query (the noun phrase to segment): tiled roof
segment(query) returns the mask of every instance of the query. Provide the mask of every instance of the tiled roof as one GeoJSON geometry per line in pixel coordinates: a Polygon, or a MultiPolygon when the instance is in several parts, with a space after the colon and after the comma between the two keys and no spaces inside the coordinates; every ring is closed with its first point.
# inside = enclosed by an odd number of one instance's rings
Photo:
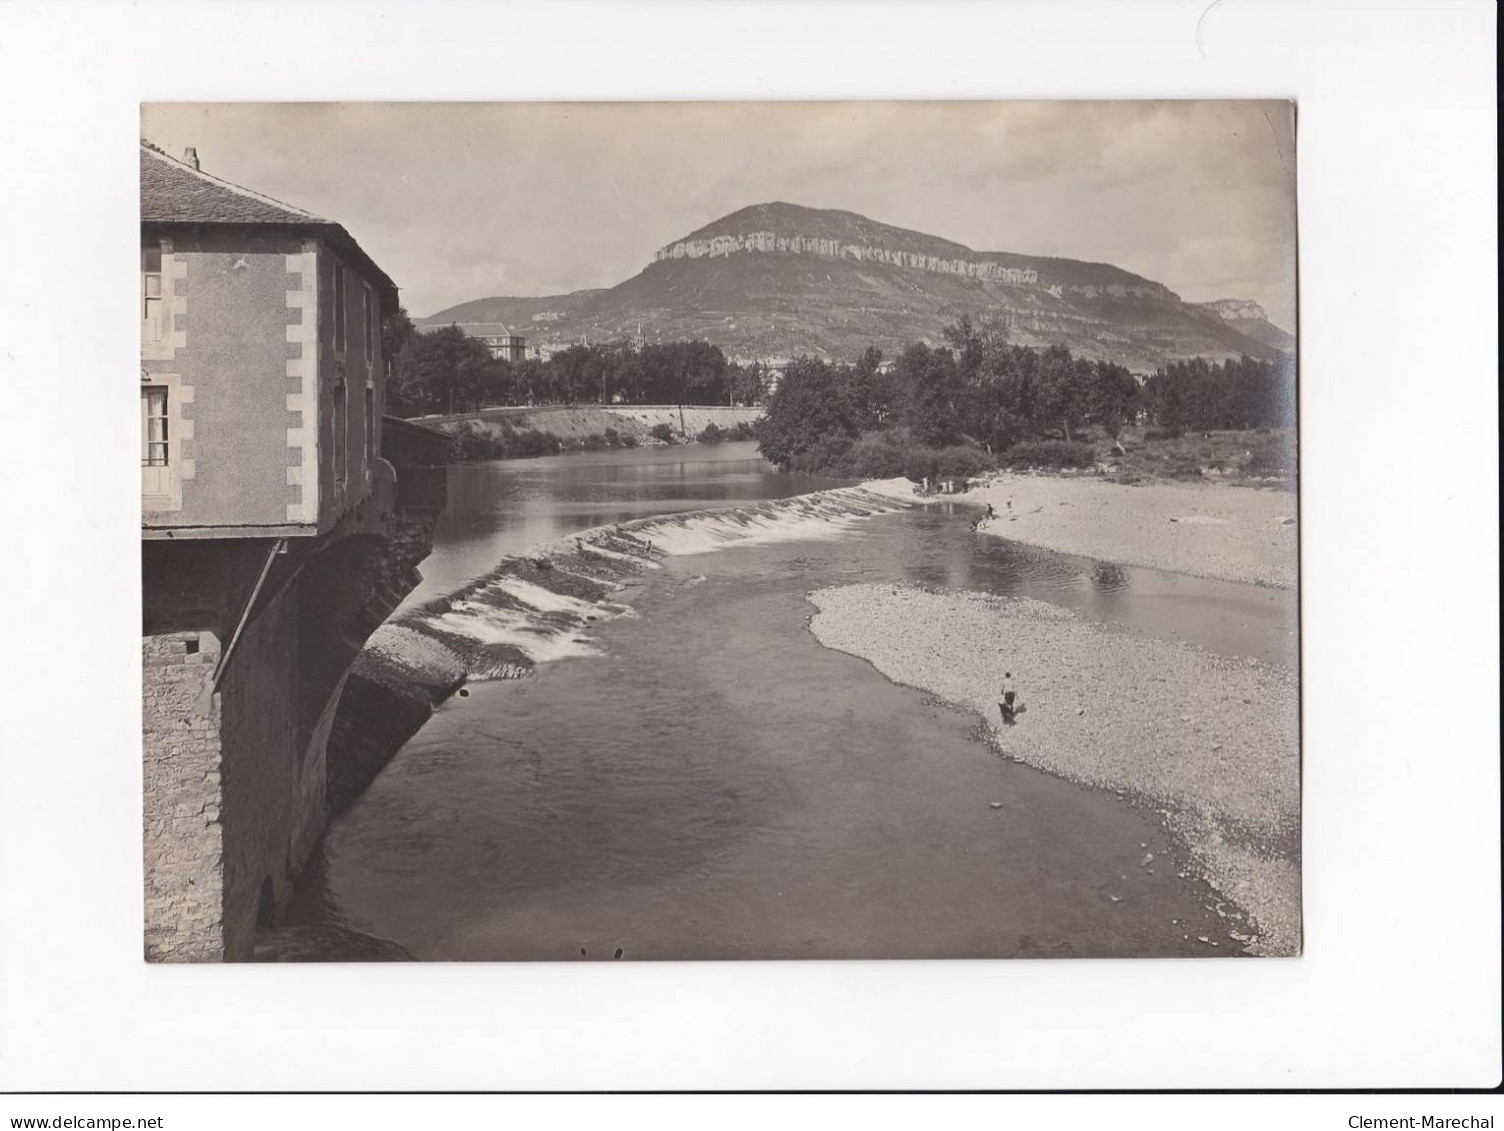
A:
{"type": "Polygon", "coordinates": [[[458,322],[454,324],[467,335],[473,337],[492,337],[519,336],[515,330],[500,322],[458,322]]]}
{"type": "Polygon", "coordinates": [[[141,224],[178,224],[275,225],[317,230],[317,235],[368,273],[368,277],[380,286],[384,309],[395,310],[399,302],[397,286],[338,223],[205,173],[175,159],[143,140],[140,146],[141,224]]]}
{"type": "Polygon", "coordinates": [[[141,196],[141,220],[145,222],[260,224],[293,224],[328,223],[323,218],[202,172],[143,143],[140,150],[141,196]]]}

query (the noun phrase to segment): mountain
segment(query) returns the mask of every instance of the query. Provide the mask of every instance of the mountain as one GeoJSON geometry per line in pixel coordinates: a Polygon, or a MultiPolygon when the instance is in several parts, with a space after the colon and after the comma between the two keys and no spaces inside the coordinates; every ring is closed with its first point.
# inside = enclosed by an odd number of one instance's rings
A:
{"type": "Polygon", "coordinates": [[[973,250],[958,243],[880,223],[850,212],[768,203],[740,209],[662,248],[641,272],[612,288],[536,298],[488,298],[461,304],[418,321],[427,328],[466,322],[508,322],[532,344],[558,349],[578,342],[640,337],[649,340],[708,338],[736,359],[781,359],[807,354],[849,360],[874,343],[891,355],[915,340],[939,343],[945,326],[963,314],[1006,318],[1013,340],[1028,345],[1064,344],[1076,354],[1119,361],[1142,373],[1177,358],[1271,357],[1279,346],[1266,319],[1228,318],[1212,304],[1187,304],[1165,286],[1106,263],[973,250]]]}
{"type": "Polygon", "coordinates": [[[1293,350],[1296,340],[1294,336],[1270,322],[1263,307],[1253,300],[1223,299],[1192,305],[1214,314],[1244,335],[1280,351],[1289,352],[1293,350]]]}

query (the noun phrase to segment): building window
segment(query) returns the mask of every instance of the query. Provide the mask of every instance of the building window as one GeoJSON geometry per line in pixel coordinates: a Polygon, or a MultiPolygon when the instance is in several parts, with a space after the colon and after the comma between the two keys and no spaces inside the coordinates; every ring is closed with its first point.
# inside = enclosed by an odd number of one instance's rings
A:
{"type": "Polygon", "coordinates": [[[373,386],[368,382],[365,389],[364,408],[364,441],[365,465],[368,470],[373,466],[378,454],[376,450],[375,411],[375,391],[373,386]]]}
{"type": "Polygon", "coordinates": [[[148,342],[160,342],[163,338],[162,314],[163,310],[162,279],[162,254],[160,249],[144,249],[142,257],[142,340],[148,342]]]}
{"type": "Polygon", "coordinates": [[[334,349],[342,353],[346,348],[346,323],[344,267],[335,262],[333,279],[334,349]]]}
{"type": "Polygon", "coordinates": [[[333,387],[332,424],[332,445],[334,488],[337,496],[344,492],[347,478],[348,416],[348,387],[342,377],[338,377],[333,387]]]}
{"type": "Polygon", "coordinates": [[[146,385],[141,387],[141,438],[142,498],[160,505],[173,494],[169,424],[169,388],[162,385],[146,385]]]}
{"type": "Polygon", "coordinates": [[[373,336],[373,297],[371,289],[368,284],[363,290],[363,315],[364,355],[367,367],[372,366],[374,359],[373,336]]]}
{"type": "Polygon", "coordinates": [[[168,417],[168,389],[164,386],[144,386],[141,390],[142,420],[142,465],[150,467],[167,467],[169,454],[168,417]]]}

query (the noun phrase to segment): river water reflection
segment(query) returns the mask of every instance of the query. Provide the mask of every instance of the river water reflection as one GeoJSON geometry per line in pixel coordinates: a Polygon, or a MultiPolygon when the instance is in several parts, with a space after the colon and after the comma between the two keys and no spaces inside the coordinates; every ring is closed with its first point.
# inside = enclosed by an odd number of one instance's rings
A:
{"type": "Polygon", "coordinates": [[[505,461],[453,464],[448,471],[446,508],[435,530],[433,553],[420,566],[425,581],[404,601],[404,609],[444,595],[492,569],[501,557],[589,528],[657,514],[780,498],[838,485],[843,481],[780,472],[758,456],[755,441],[640,448],[505,461]]]}

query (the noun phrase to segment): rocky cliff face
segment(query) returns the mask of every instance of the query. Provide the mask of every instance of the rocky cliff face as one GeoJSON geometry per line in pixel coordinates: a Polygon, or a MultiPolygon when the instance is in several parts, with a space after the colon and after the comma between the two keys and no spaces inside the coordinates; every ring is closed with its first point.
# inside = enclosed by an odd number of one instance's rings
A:
{"type": "Polygon", "coordinates": [[[1209,312],[1226,321],[1251,320],[1267,321],[1267,314],[1260,304],[1251,300],[1237,299],[1220,299],[1207,302],[1193,304],[1198,308],[1209,312]]]}
{"type": "Polygon", "coordinates": [[[1294,336],[1270,322],[1264,309],[1258,302],[1242,299],[1222,299],[1192,305],[1215,316],[1242,334],[1276,350],[1288,352],[1294,348],[1295,342],[1294,336]]]}
{"type": "Polygon", "coordinates": [[[1006,267],[998,263],[959,258],[949,258],[869,245],[843,243],[834,239],[804,235],[782,236],[766,231],[700,240],[682,240],[655,253],[654,261],[703,258],[745,253],[786,254],[812,254],[829,258],[890,265],[1003,283],[1013,286],[1038,286],[1038,272],[1032,268],[1006,267]]]}
{"type": "Polygon", "coordinates": [[[531,344],[559,348],[579,342],[642,337],[649,341],[704,337],[739,359],[780,359],[809,354],[844,360],[875,344],[891,354],[913,341],[941,342],[945,326],[962,315],[1007,320],[1015,341],[1036,347],[1059,343],[1084,356],[1119,361],[1143,373],[1176,358],[1270,357],[1277,344],[1243,331],[1255,325],[1254,304],[1235,304],[1226,315],[1215,304],[1189,305],[1163,285],[1109,264],[974,250],[948,240],[876,222],[853,213],[771,202],[737,211],[661,248],[642,272],[611,289],[535,299],[501,298],[466,303],[423,320],[427,325],[494,319],[523,326],[531,344]]]}

